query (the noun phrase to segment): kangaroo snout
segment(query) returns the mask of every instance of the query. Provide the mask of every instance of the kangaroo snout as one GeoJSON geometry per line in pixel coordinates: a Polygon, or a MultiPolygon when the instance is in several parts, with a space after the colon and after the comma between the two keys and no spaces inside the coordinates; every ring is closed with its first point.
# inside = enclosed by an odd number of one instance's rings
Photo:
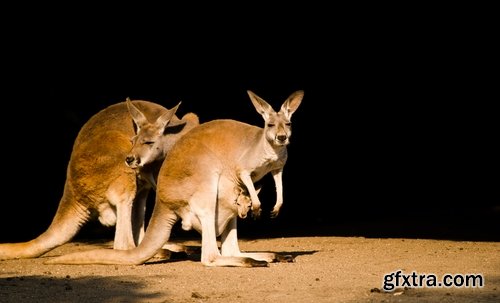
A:
{"type": "Polygon", "coordinates": [[[239,196],[236,202],[237,207],[238,211],[238,215],[241,219],[245,219],[250,211],[252,206],[251,199],[248,197],[243,197],[239,196]]]}
{"type": "Polygon", "coordinates": [[[288,138],[286,135],[277,135],[276,139],[281,143],[286,143],[286,142],[288,138]]]}
{"type": "Polygon", "coordinates": [[[137,157],[133,155],[128,155],[125,160],[128,167],[135,168],[139,167],[139,166],[141,162],[140,158],[137,157]]]}

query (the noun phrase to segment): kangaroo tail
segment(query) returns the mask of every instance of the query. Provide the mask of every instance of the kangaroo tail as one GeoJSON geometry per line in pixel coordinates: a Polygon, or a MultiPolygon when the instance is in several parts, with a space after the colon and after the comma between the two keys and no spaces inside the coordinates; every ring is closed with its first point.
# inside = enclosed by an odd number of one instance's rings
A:
{"type": "Polygon", "coordinates": [[[173,212],[165,212],[162,216],[154,214],[161,212],[157,210],[162,207],[155,206],[151,219],[142,242],[135,248],[129,250],[107,249],[98,249],[80,252],[72,253],[56,257],[46,261],[45,264],[100,264],[109,265],[113,264],[134,265],[139,265],[144,263],[155,255],[169,239],[172,227],[179,217],[173,212]]]}
{"type": "Polygon", "coordinates": [[[89,210],[83,207],[75,201],[71,192],[66,183],[64,192],[54,218],[48,229],[36,238],[27,242],[0,244],[0,260],[27,258],[33,258],[38,257],[55,248],[70,241],[77,233],[83,224],[89,220],[90,216],[89,210]]]}

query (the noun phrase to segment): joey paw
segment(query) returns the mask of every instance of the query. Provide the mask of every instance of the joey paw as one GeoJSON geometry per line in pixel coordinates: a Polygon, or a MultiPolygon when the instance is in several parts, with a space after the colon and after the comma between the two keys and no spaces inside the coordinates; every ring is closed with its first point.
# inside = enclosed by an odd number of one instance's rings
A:
{"type": "Polygon", "coordinates": [[[261,210],[262,211],[259,207],[258,209],[252,210],[252,216],[255,220],[256,219],[260,218],[261,214],[261,210]]]}

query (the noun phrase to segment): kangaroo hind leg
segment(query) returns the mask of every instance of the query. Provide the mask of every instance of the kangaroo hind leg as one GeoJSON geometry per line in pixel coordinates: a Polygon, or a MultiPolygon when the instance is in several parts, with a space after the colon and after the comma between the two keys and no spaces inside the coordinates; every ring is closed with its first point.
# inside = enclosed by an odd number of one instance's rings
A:
{"type": "Polygon", "coordinates": [[[113,225],[113,219],[116,219],[116,224],[114,242],[113,248],[123,250],[131,249],[137,246],[134,240],[132,221],[132,209],[135,198],[136,200],[137,187],[134,179],[127,175],[123,175],[111,183],[106,193],[106,197],[109,203],[100,204],[99,209],[100,215],[99,220],[105,225],[113,225]],[[116,218],[112,218],[114,214],[116,218]]]}
{"type": "Polygon", "coordinates": [[[259,263],[265,264],[277,261],[277,256],[275,253],[267,252],[254,252],[250,253],[246,252],[241,252],[239,248],[237,234],[237,219],[235,216],[228,224],[221,236],[221,251],[223,256],[228,256],[247,258],[255,261],[258,266],[266,266],[259,263]]]}
{"type": "Polygon", "coordinates": [[[206,266],[220,267],[256,267],[267,266],[267,262],[239,256],[225,256],[220,253],[217,242],[217,237],[218,229],[225,228],[220,224],[227,224],[228,221],[232,221],[230,218],[230,212],[218,210],[219,205],[217,194],[217,186],[212,186],[213,190],[203,190],[193,195],[190,202],[190,206],[197,217],[201,225],[202,242],[201,255],[201,263],[206,266]]]}

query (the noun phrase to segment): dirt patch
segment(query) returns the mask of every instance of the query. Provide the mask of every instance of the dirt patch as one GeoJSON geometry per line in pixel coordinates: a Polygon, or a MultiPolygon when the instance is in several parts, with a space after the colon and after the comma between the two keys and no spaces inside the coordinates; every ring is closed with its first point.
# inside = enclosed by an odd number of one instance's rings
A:
{"type": "MultiPolygon", "coordinates": [[[[164,262],[152,262],[138,266],[90,265],[77,266],[63,265],[46,265],[42,262],[52,256],[99,247],[111,247],[111,242],[71,242],[37,259],[0,261],[0,302],[220,302],[374,302],[423,302],[498,302],[500,298],[500,242],[482,242],[410,239],[370,239],[359,237],[289,237],[254,240],[240,240],[240,249],[247,251],[273,251],[291,255],[295,258],[293,263],[275,263],[263,268],[211,268],[202,266],[196,253],[191,255],[173,255],[174,259],[164,262]],[[391,292],[384,291],[384,275],[399,271],[401,275],[420,274],[433,274],[440,280],[447,274],[480,274],[484,281],[484,287],[417,288],[399,285],[391,292]]],[[[196,238],[178,242],[196,249],[201,245],[196,238]]],[[[399,284],[405,283],[402,277],[399,284]]]]}

